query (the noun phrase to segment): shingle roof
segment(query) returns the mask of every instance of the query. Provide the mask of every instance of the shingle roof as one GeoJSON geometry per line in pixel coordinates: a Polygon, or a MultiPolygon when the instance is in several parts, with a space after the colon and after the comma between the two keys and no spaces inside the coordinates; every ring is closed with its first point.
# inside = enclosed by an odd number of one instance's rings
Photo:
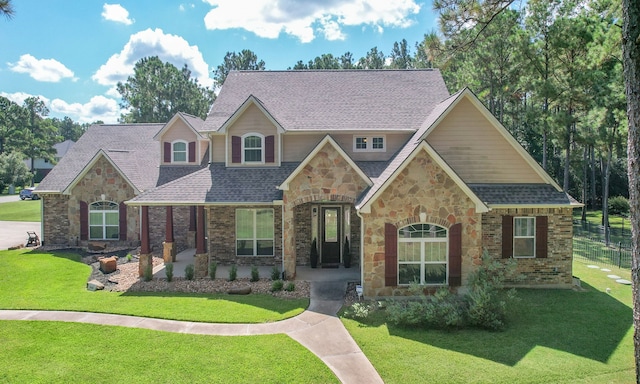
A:
{"type": "Polygon", "coordinates": [[[250,96],[257,98],[279,124],[286,130],[353,130],[357,129],[376,130],[417,130],[435,105],[450,96],[438,69],[423,70],[346,70],[324,71],[235,71],[230,73],[210,111],[202,129],[208,131],[217,131],[250,96]]]}
{"type": "Polygon", "coordinates": [[[467,184],[480,199],[490,206],[503,205],[509,206],[522,205],[538,205],[542,206],[557,205],[562,205],[566,206],[574,203],[575,200],[562,191],[558,191],[554,186],[547,184],[467,184]]]}
{"type": "Polygon", "coordinates": [[[61,192],[68,187],[74,179],[100,150],[104,151],[107,156],[114,162],[139,190],[144,190],[155,187],[158,177],[159,156],[160,150],[159,143],[153,140],[153,136],[162,128],[164,124],[119,124],[117,125],[92,125],[81,137],[78,141],[42,181],[36,188],[41,191],[61,192]]]}

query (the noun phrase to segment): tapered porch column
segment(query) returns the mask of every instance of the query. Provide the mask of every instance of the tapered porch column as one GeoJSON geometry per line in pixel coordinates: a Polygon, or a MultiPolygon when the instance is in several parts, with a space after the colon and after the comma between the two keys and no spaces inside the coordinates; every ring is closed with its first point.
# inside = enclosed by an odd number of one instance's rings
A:
{"type": "Polygon", "coordinates": [[[152,259],[150,243],[149,228],[149,221],[148,206],[141,206],[141,248],[139,258],[139,276],[143,278],[145,270],[150,264],[152,268],[152,259]]]}
{"type": "Polygon", "coordinates": [[[173,206],[166,206],[166,215],[165,240],[163,243],[163,259],[165,263],[175,262],[176,258],[176,251],[174,239],[173,216],[173,206]]]}
{"type": "Polygon", "coordinates": [[[208,253],[206,252],[205,235],[205,213],[204,206],[197,206],[197,215],[196,238],[195,270],[195,277],[202,278],[208,275],[208,253]]]}

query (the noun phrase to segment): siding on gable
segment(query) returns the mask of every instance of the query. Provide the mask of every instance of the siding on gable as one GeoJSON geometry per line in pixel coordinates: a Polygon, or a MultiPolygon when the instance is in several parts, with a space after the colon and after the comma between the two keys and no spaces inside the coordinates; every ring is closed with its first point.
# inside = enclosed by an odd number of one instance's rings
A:
{"type": "Polygon", "coordinates": [[[210,138],[212,141],[212,161],[215,163],[220,163],[225,162],[225,136],[221,135],[211,135],[210,138]]]}
{"type": "MultiPolygon", "coordinates": [[[[273,135],[276,136],[274,151],[275,149],[275,162],[279,163],[279,142],[277,130],[273,124],[256,105],[250,105],[229,128],[227,132],[229,138],[227,141],[227,164],[232,166],[231,155],[231,136],[242,136],[248,133],[259,133],[265,136],[273,135]]],[[[267,163],[266,166],[273,166],[273,163],[267,163]]],[[[256,164],[252,164],[252,166],[256,166],[256,164]]]]}
{"type": "Polygon", "coordinates": [[[507,141],[472,103],[466,98],[459,102],[443,121],[427,136],[427,141],[466,183],[547,183],[530,166],[524,159],[507,141]]]}
{"type": "MultiPolygon", "coordinates": [[[[182,140],[187,142],[187,143],[196,141],[197,137],[195,133],[189,128],[185,122],[178,118],[175,123],[160,137],[161,142],[166,142],[170,143],[176,140],[182,140]]],[[[196,163],[200,162],[201,158],[198,158],[205,152],[196,153],[196,163]]],[[[165,154],[164,144],[162,147],[163,152],[162,155],[163,160],[166,160],[165,154]]],[[[167,164],[167,161],[162,163],[167,164]]],[[[169,154],[169,160],[171,157],[169,154]]]]}

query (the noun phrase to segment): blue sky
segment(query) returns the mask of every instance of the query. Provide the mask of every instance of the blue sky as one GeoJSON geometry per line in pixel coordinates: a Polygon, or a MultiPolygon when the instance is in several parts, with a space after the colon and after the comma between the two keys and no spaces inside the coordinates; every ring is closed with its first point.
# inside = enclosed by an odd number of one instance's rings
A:
{"type": "Polygon", "coordinates": [[[38,96],[47,104],[51,117],[69,117],[78,122],[92,122],[100,119],[106,123],[115,123],[120,115],[119,98],[115,85],[133,73],[133,65],[142,57],[155,56],[180,68],[186,63],[201,84],[212,85],[212,70],[221,63],[226,52],[251,49],[265,62],[268,70],[282,70],[292,66],[299,60],[306,62],[326,52],[338,56],[350,50],[356,60],[375,46],[388,56],[395,41],[406,39],[414,54],[415,43],[421,41],[424,34],[437,29],[436,17],[430,0],[198,0],[185,3],[160,0],[136,0],[113,2],[86,0],[79,1],[13,0],[14,18],[0,20],[0,94],[21,105],[26,97],[38,96]]]}

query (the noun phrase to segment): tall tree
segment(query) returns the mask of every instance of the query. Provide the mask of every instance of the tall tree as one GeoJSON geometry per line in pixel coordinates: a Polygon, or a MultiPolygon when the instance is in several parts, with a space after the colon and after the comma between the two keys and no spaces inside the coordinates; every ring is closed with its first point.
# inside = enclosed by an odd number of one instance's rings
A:
{"type": "Polygon", "coordinates": [[[357,65],[357,69],[383,69],[385,64],[385,55],[380,51],[378,51],[377,47],[372,47],[367,53],[365,57],[361,57],[357,65]]]}
{"type": "Polygon", "coordinates": [[[12,2],[11,0],[0,0],[0,14],[4,15],[7,19],[8,19],[12,18],[15,13],[12,2]]]}
{"type": "Polygon", "coordinates": [[[68,140],[77,141],[84,132],[85,130],[81,124],[74,122],[70,117],[66,116],[62,119],[54,118],[51,119],[52,124],[57,127],[58,131],[64,141],[68,140]]]}
{"type": "Polygon", "coordinates": [[[221,87],[230,71],[235,70],[265,70],[265,63],[263,60],[259,60],[256,54],[250,50],[245,49],[238,53],[234,52],[227,52],[223,60],[222,64],[218,65],[214,72],[214,79],[218,87],[221,87]]]}
{"type": "Polygon", "coordinates": [[[117,89],[122,98],[121,107],[131,110],[127,114],[121,115],[121,121],[129,123],[145,123],[166,122],[178,112],[182,112],[205,118],[208,111],[215,97],[213,90],[200,85],[197,79],[192,78],[191,73],[186,64],[181,70],[169,63],[164,63],[155,55],[154,57],[143,58],[136,63],[134,69],[134,75],[129,77],[125,83],[118,82],[117,89]]]}
{"type": "Polygon", "coordinates": [[[26,111],[20,106],[7,98],[0,96],[0,154],[16,150],[17,141],[20,140],[21,131],[24,127],[24,121],[26,121],[26,111]]]}
{"type": "Polygon", "coordinates": [[[406,39],[403,39],[399,42],[394,42],[394,44],[390,56],[391,61],[389,67],[397,69],[409,69],[413,68],[413,59],[410,52],[406,39]]]}

